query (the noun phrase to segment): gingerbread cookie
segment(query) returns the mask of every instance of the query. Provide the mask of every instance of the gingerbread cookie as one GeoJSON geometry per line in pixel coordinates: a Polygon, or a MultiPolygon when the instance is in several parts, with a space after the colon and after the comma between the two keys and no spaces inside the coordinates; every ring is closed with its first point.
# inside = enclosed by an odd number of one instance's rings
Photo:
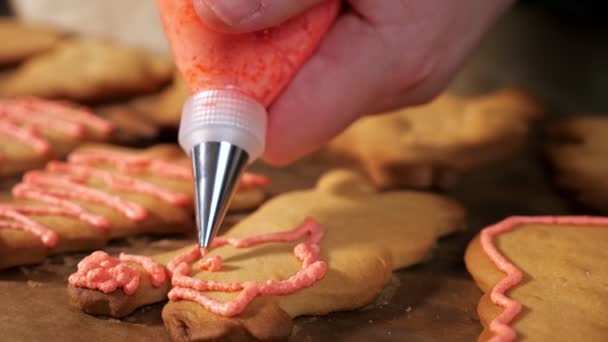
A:
{"type": "Polygon", "coordinates": [[[179,126],[183,104],[185,103],[189,95],[189,91],[181,76],[176,74],[173,82],[168,86],[157,93],[141,96],[124,103],[117,104],[105,107],[101,111],[108,116],[116,119],[117,124],[125,128],[125,131],[132,131],[135,136],[141,136],[141,133],[152,132],[152,128],[175,128],[179,126]]]}
{"type": "Polygon", "coordinates": [[[174,252],[137,260],[132,256],[111,257],[97,253],[83,260],[70,280],[71,304],[91,314],[126,315],[136,307],[163,300],[168,282],[173,286],[168,295],[171,300],[163,310],[163,322],[175,341],[236,340],[248,337],[263,340],[289,337],[293,318],[303,315],[320,315],[339,310],[354,310],[371,302],[387,283],[393,270],[409,266],[424,260],[429,254],[437,238],[462,228],[463,208],[453,201],[439,195],[408,191],[379,193],[367,180],[351,171],[334,171],[322,177],[315,189],[282,194],[269,201],[222,236],[215,239],[210,250],[189,247],[174,252]],[[165,278],[158,268],[166,264],[165,278]]]}
{"type": "Polygon", "coordinates": [[[605,177],[608,173],[608,135],[608,118],[602,117],[579,117],[561,121],[551,127],[550,132],[551,141],[548,147],[548,154],[549,160],[555,170],[557,183],[565,189],[574,192],[577,199],[583,204],[601,212],[608,213],[608,181],[605,177]]]}
{"type": "MultiPolygon", "coordinates": [[[[109,240],[137,234],[167,234],[193,231],[193,190],[190,161],[177,146],[157,146],[143,151],[99,145],[89,145],[78,149],[69,155],[67,162],[50,161],[45,170],[27,172],[20,183],[12,189],[13,200],[0,204],[0,269],[15,266],[42,262],[48,255],[66,252],[93,250],[103,247],[109,240]]],[[[240,190],[232,205],[232,210],[253,207],[265,199],[261,187],[268,181],[262,176],[248,175],[243,178],[240,190]]]]}
{"type": "Polygon", "coordinates": [[[129,145],[130,144],[135,144],[147,141],[151,142],[160,137],[162,131],[160,126],[125,105],[119,104],[108,105],[96,107],[96,112],[102,117],[111,122],[115,128],[114,141],[119,144],[129,145]]]}
{"type": "Polygon", "coordinates": [[[29,98],[5,99],[0,99],[0,136],[3,142],[0,147],[0,176],[9,176],[18,174],[24,171],[40,167],[50,160],[62,158],[80,144],[89,141],[101,141],[108,140],[113,132],[113,127],[110,122],[94,115],[88,109],[74,104],[28,97],[29,98]]]}
{"type": "Polygon", "coordinates": [[[28,95],[52,98],[61,98],[82,101],[99,101],[137,95],[157,91],[170,81],[174,71],[174,65],[166,58],[104,40],[89,38],[75,38],[58,43],[54,48],[27,61],[0,83],[0,96],[17,96],[28,95]]]}
{"type": "Polygon", "coordinates": [[[52,48],[62,37],[62,33],[44,26],[31,24],[25,24],[13,19],[5,18],[0,18],[0,42],[3,42],[0,46],[0,66],[16,64],[25,60],[35,55],[52,48]]]}
{"type": "Polygon", "coordinates": [[[533,341],[570,341],[574,340],[589,341],[604,341],[608,332],[608,289],[607,285],[608,271],[606,264],[608,257],[608,218],[580,217],[559,217],[512,217],[481,231],[478,237],[470,243],[465,258],[467,268],[480,288],[485,292],[479,303],[478,312],[485,329],[479,340],[506,341],[521,339],[533,341]]]}
{"type": "Polygon", "coordinates": [[[539,118],[543,110],[542,106],[528,95],[516,90],[508,89],[476,97],[463,97],[450,94],[444,94],[428,105],[412,108],[360,119],[329,144],[329,150],[351,158],[359,162],[376,185],[381,188],[408,187],[418,188],[441,187],[449,187],[455,184],[463,172],[491,162],[508,158],[516,152],[526,140],[531,122],[539,118]]]}
{"type": "Polygon", "coordinates": [[[140,98],[135,100],[130,103],[131,107],[142,116],[152,122],[161,126],[174,127],[178,127],[181,117],[182,107],[190,94],[186,84],[180,75],[176,75],[171,85],[158,94],[140,98]]]}

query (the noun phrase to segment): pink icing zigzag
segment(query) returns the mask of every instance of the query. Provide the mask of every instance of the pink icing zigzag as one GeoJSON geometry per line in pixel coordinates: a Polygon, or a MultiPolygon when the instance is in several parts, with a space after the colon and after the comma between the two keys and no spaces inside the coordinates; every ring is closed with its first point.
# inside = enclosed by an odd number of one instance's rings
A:
{"type": "Polygon", "coordinates": [[[537,217],[515,216],[506,219],[481,231],[480,236],[481,245],[483,250],[500,271],[507,275],[493,287],[490,293],[490,298],[493,303],[504,308],[503,312],[489,323],[489,330],[495,334],[489,341],[500,342],[512,341],[516,339],[517,335],[516,331],[509,325],[521,311],[522,304],[506,296],[506,292],[513,288],[521,282],[523,277],[522,271],[506,259],[500,252],[494,244],[494,237],[511,230],[519,225],[541,224],[548,225],[566,225],[599,227],[600,226],[608,226],[608,218],[598,217],[572,216],[542,216],[537,217]]]}

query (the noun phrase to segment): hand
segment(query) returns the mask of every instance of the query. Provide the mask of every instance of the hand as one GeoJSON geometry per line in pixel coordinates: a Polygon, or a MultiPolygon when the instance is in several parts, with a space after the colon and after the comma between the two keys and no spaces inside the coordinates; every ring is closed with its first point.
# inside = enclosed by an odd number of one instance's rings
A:
{"type": "MultiPolygon", "coordinates": [[[[497,17],[507,9],[514,0],[348,0],[348,7],[324,38],[318,50],[303,66],[291,83],[277,99],[270,109],[267,143],[264,159],[271,164],[284,165],[317,149],[361,116],[406,106],[418,105],[430,100],[442,91],[470,52],[497,17]]],[[[271,27],[325,0],[193,0],[197,11],[207,26],[223,32],[234,33],[249,32],[271,27]]]]}

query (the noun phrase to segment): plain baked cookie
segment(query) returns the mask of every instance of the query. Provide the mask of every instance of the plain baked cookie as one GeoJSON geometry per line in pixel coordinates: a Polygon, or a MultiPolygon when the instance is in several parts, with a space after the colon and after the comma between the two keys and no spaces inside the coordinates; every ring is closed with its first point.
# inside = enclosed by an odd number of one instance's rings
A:
{"type": "Polygon", "coordinates": [[[577,199],[587,206],[604,213],[608,213],[608,154],[608,117],[593,117],[589,116],[562,120],[553,125],[549,131],[551,141],[548,146],[548,158],[555,172],[558,185],[574,193],[577,199]]]}
{"type": "Polygon", "coordinates": [[[5,78],[0,84],[0,96],[37,96],[51,98],[59,98],[80,101],[100,101],[145,94],[159,90],[171,80],[175,68],[169,59],[102,39],[90,38],[74,38],[60,42],[52,49],[30,59],[5,78]]]}
{"type": "MultiPolygon", "coordinates": [[[[190,160],[175,145],[159,145],[143,150],[121,148],[105,145],[86,145],[69,154],[67,162],[52,161],[42,170],[30,171],[25,174],[21,182],[12,189],[12,200],[0,204],[0,269],[16,266],[42,262],[47,256],[65,252],[95,250],[103,247],[112,239],[141,234],[174,234],[194,231],[193,218],[193,189],[190,160]]],[[[265,199],[262,182],[258,181],[258,176],[243,176],[243,181],[232,203],[231,210],[254,208],[265,199]]]]}
{"type": "Polygon", "coordinates": [[[608,218],[580,217],[512,217],[485,229],[470,243],[465,256],[466,267],[484,293],[479,303],[478,312],[484,328],[479,340],[506,341],[520,340],[537,341],[605,341],[608,333],[608,269],[606,262],[608,258],[608,218]]]}
{"type": "Polygon", "coordinates": [[[180,122],[183,106],[190,94],[186,85],[182,77],[176,72],[173,82],[159,92],[138,97],[125,102],[112,105],[102,109],[105,114],[116,119],[117,124],[123,124],[128,132],[129,129],[142,131],[142,126],[154,127],[159,128],[163,127],[172,128],[177,128],[180,122]],[[121,117],[127,117],[127,120],[121,120],[121,117]]]}
{"type": "MultiPolygon", "coordinates": [[[[285,193],[270,200],[227,232],[226,237],[240,239],[272,233],[293,231],[309,218],[319,223],[325,232],[319,243],[319,259],[327,263],[327,272],[324,277],[298,292],[281,296],[257,296],[242,313],[229,317],[212,313],[199,304],[188,300],[170,301],[163,310],[163,320],[174,341],[240,340],[248,338],[263,340],[284,339],[291,333],[292,319],[302,315],[321,315],[336,311],[357,309],[371,302],[387,283],[393,270],[419,263],[427,258],[438,238],[462,228],[464,212],[459,204],[445,197],[429,193],[406,191],[380,193],[363,177],[351,171],[337,170],[322,176],[315,189],[285,193]]],[[[196,279],[237,282],[254,280],[261,284],[270,279],[277,281],[286,280],[300,270],[301,264],[294,256],[294,242],[264,244],[245,249],[227,246],[212,250],[209,255],[213,258],[219,256],[224,260],[222,268],[213,272],[201,271],[196,262],[192,270],[196,279]]],[[[130,297],[121,288],[106,294],[96,289],[70,287],[71,303],[85,312],[107,315],[126,315],[136,307],[163,300],[166,283],[151,287],[148,273],[132,263],[141,273],[142,284],[130,297]]],[[[193,246],[170,253],[153,256],[154,261],[165,265],[193,246]]],[[[204,292],[212,299],[221,301],[232,300],[238,293],[204,292]]]]}
{"type": "Polygon", "coordinates": [[[21,62],[35,55],[45,51],[51,48],[61,39],[63,34],[46,26],[22,23],[17,20],[6,18],[0,18],[0,66],[11,65],[21,62]]]}
{"type": "Polygon", "coordinates": [[[130,103],[130,107],[137,112],[143,117],[156,124],[161,126],[172,127],[178,127],[180,120],[183,106],[190,94],[185,82],[179,74],[176,74],[172,83],[166,88],[159,93],[136,99],[130,103]]]}
{"type": "Polygon", "coordinates": [[[415,188],[448,187],[455,184],[463,172],[493,161],[508,159],[525,143],[530,124],[541,117],[544,108],[534,99],[521,91],[510,89],[505,89],[481,96],[471,97],[463,97],[447,93],[427,105],[364,118],[360,119],[329,144],[329,150],[351,158],[359,162],[372,180],[379,188],[411,187],[415,188]]]}

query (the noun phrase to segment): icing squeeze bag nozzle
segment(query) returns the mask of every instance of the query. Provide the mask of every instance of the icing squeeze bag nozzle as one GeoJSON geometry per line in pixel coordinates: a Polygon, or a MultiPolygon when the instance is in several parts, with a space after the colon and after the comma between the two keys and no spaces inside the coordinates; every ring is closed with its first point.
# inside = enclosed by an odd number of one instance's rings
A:
{"type": "Polygon", "coordinates": [[[223,34],[207,28],[196,14],[192,0],[157,0],[165,32],[168,38],[175,61],[192,94],[184,105],[179,131],[179,145],[192,157],[195,188],[195,201],[196,219],[200,247],[209,246],[223,219],[246,166],[264,153],[267,117],[266,109],[274,100],[316,48],[324,34],[332,24],[339,10],[340,0],[327,0],[304,13],[275,27],[258,32],[241,34],[223,34]]]}

